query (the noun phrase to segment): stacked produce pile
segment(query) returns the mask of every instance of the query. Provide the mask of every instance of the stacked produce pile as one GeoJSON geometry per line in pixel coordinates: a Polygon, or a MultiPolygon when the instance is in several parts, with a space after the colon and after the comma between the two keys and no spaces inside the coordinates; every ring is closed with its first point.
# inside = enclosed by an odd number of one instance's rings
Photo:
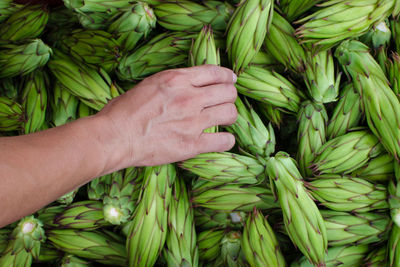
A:
{"type": "Polygon", "coordinates": [[[236,136],[236,146],[232,151],[221,153],[206,153],[180,163],[144,168],[129,168],[95,179],[34,214],[0,229],[0,266],[100,266],[311,266],[400,266],[400,55],[400,0],[310,0],[174,1],[83,0],[79,1],[65,0],[62,6],[22,5],[3,0],[0,4],[0,130],[3,136],[27,134],[63,124],[96,113],[111,99],[121,94],[152,74],[166,69],[206,64],[222,65],[233,69],[238,75],[237,121],[233,126],[209,128],[207,132],[230,131],[236,136]]]}

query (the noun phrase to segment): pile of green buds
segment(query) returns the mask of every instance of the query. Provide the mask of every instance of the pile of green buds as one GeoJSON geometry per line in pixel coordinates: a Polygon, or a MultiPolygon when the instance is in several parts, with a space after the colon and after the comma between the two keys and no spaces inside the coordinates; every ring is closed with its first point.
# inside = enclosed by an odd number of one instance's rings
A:
{"type": "Polygon", "coordinates": [[[319,266],[377,266],[400,267],[400,0],[244,0],[238,1],[178,0],[63,0],[57,5],[15,3],[11,0],[1,0],[0,5],[0,136],[23,135],[62,125],[97,112],[111,100],[129,90],[146,77],[163,70],[207,64],[221,65],[233,69],[238,77],[236,87],[239,93],[236,103],[239,118],[232,126],[208,128],[206,132],[229,131],[236,136],[236,146],[229,152],[203,154],[179,163],[139,168],[132,167],[95,179],[31,215],[0,229],[0,266],[230,266],[234,267],[255,266],[319,266]]]}

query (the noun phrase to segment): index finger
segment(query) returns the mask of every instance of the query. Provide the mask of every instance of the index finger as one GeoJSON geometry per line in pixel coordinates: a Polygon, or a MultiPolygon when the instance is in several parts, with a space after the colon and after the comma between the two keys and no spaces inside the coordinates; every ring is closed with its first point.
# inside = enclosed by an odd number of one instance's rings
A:
{"type": "Polygon", "coordinates": [[[216,84],[229,83],[235,83],[237,79],[236,74],[231,70],[227,68],[214,65],[201,65],[203,66],[198,66],[187,68],[188,73],[190,76],[190,81],[193,86],[200,87],[212,85],[216,84]]]}

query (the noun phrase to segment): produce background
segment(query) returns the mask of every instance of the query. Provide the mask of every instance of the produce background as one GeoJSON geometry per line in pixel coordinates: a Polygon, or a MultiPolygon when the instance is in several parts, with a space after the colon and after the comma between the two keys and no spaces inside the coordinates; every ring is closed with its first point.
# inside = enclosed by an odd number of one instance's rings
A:
{"type": "Polygon", "coordinates": [[[209,128],[207,132],[228,131],[236,135],[236,146],[229,152],[203,154],[180,163],[144,168],[130,168],[97,178],[31,215],[0,229],[0,266],[352,266],[400,266],[400,189],[399,182],[400,124],[400,20],[400,0],[307,0],[181,1],[75,0],[53,1],[21,1],[1,0],[0,5],[0,136],[11,136],[27,134],[61,125],[82,117],[93,115],[111,99],[132,88],[143,79],[162,70],[206,64],[222,65],[233,69],[238,74],[238,120],[233,126],[209,128]]]}

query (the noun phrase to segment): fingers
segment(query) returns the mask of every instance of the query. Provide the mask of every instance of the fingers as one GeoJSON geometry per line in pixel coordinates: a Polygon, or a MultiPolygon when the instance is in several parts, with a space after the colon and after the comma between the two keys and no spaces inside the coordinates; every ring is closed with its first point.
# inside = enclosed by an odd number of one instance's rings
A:
{"type": "Polygon", "coordinates": [[[200,95],[200,100],[199,100],[201,104],[204,108],[213,106],[225,103],[234,103],[237,97],[237,91],[234,85],[232,84],[218,84],[216,85],[212,85],[204,87],[201,89],[202,91],[200,95]]]}
{"type": "Polygon", "coordinates": [[[227,68],[217,66],[213,65],[204,65],[200,66],[197,66],[185,69],[190,76],[190,80],[192,85],[197,87],[201,87],[215,84],[226,83],[235,83],[237,78],[233,71],[227,68]]]}
{"type": "Polygon", "coordinates": [[[229,125],[234,124],[237,118],[237,110],[235,105],[231,103],[226,103],[224,104],[223,104],[207,108],[202,111],[200,115],[200,122],[203,128],[204,129],[208,129],[207,128],[219,125],[229,125]]]}
{"type": "Polygon", "coordinates": [[[224,132],[220,132],[222,133],[203,133],[200,137],[196,146],[197,146],[197,150],[199,154],[203,153],[214,152],[222,152],[230,150],[234,146],[235,142],[235,140],[234,136],[230,133],[224,132]]]}

